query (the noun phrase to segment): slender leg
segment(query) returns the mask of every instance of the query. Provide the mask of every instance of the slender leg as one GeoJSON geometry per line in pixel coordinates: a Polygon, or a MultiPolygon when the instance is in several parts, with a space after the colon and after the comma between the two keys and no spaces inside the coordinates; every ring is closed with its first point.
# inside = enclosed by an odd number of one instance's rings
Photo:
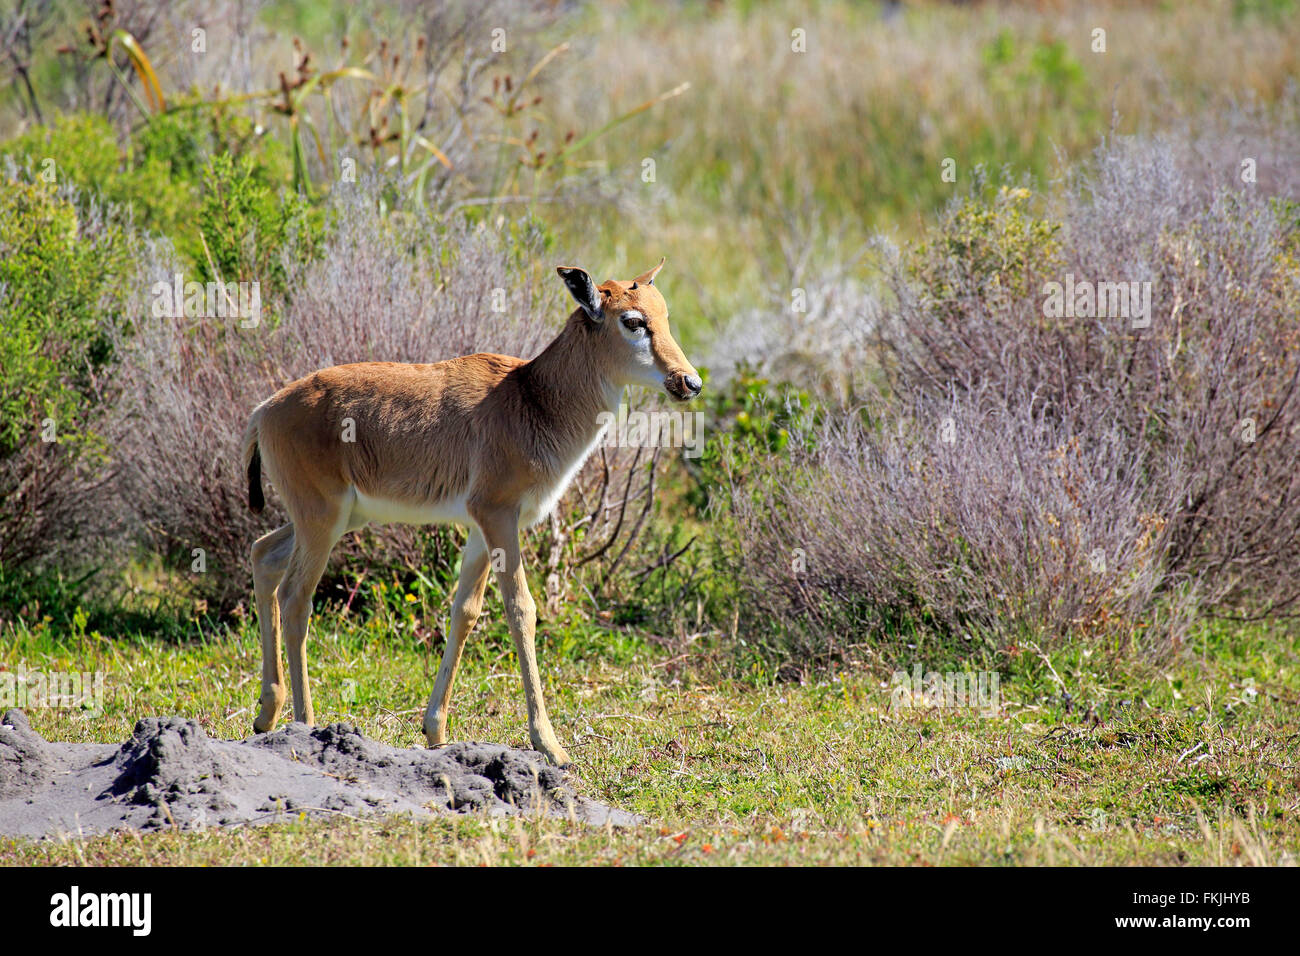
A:
{"type": "Polygon", "coordinates": [[[545,707],[536,659],[535,642],[536,606],[528,588],[519,545],[517,517],[514,512],[497,512],[479,521],[489,548],[489,560],[495,552],[504,559],[500,562],[491,562],[498,568],[497,577],[520,664],[529,719],[530,735],[533,746],[557,766],[564,767],[572,763],[556,738],[545,707]]]}
{"type": "Polygon", "coordinates": [[[284,576],[277,590],[292,687],[294,720],[314,725],[314,717],[308,680],[306,658],[306,641],[313,594],[326,565],[334,540],[319,535],[313,540],[307,540],[303,534],[295,534],[293,550],[284,576]]]}
{"type": "Polygon", "coordinates": [[[276,589],[284,574],[293,546],[293,526],[290,522],[254,542],[251,553],[258,620],[262,647],[262,680],[258,715],[254,721],[254,732],[267,732],[274,728],[286,697],[281,652],[281,636],[279,604],[276,598],[276,589]]]}
{"type": "Polygon", "coordinates": [[[424,729],[428,745],[432,747],[445,743],[450,699],[453,685],[467,638],[477,621],[481,611],[489,567],[488,550],[481,532],[475,527],[470,533],[463,552],[461,570],[452,608],[451,627],[434,688],[430,698],[424,721],[424,729]]]}

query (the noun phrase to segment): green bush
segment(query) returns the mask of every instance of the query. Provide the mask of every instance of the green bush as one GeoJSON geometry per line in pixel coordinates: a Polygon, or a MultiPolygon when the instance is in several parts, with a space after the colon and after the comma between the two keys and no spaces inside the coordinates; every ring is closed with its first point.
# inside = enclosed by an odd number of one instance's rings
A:
{"type": "Polygon", "coordinates": [[[298,198],[277,199],[289,177],[284,151],[257,136],[248,120],[226,116],[219,110],[180,109],[152,119],[122,143],[102,116],[67,115],[1,145],[11,179],[0,194],[0,307],[6,332],[0,339],[0,495],[8,505],[0,526],[0,563],[11,570],[44,563],[92,525],[106,534],[108,517],[87,504],[87,492],[109,475],[107,447],[91,426],[102,385],[113,380],[113,331],[124,329],[122,306],[139,263],[132,240],[138,228],[169,238],[195,279],[210,280],[214,264],[228,282],[257,277],[273,288],[283,284],[279,251],[288,234],[308,218],[298,198]]]}
{"type": "Polygon", "coordinates": [[[1035,294],[1034,279],[1055,264],[1060,255],[1060,223],[1033,215],[1033,195],[1028,189],[1003,187],[989,200],[975,194],[964,198],[945,214],[942,231],[917,243],[907,265],[909,275],[931,297],[937,309],[961,311],[972,286],[994,302],[1035,294]]]}
{"type": "Polygon", "coordinates": [[[125,276],[130,274],[130,232],[108,211],[96,208],[79,209],[48,185],[8,182],[0,196],[0,312],[4,317],[4,335],[0,337],[0,495],[7,503],[0,525],[0,563],[17,566],[48,555],[90,517],[69,493],[68,483],[92,470],[101,450],[89,427],[97,383],[112,357],[108,325],[123,300],[125,276]]]}
{"type": "Polygon", "coordinates": [[[262,295],[285,292],[285,271],[279,254],[292,235],[297,232],[296,251],[309,259],[314,258],[321,233],[321,216],[297,193],[277,191],[268,183],[251,157],[235,158],[227,153],[213,157],[203,174],[200,215],[203,255],[197,261],[198,280],[230,282],[257,281],[265,283],[262,295]]]}
{"type": "Polygon", "coordinates": [[[39,419],[53,419],[60,427],[60,440],[78,435],[94,376],[109,362],[111,349],[103,320],[104,302],[120,295],[129,264],[126,234],[120,226],[100,221],[94,228],[94,242],[87,242],[74,206],[43,185],[9,182],[0,198],[0,292],[5,318],[5,333],[0,339],[0,456],[8,456],[30,439],[39,419]]]}
{"type": "Polygon", "coordinates": [[[289,182],[291,165],[282,144],[259,135],[251,122],[210,107],[198,109],[185,105],[153,118],[121,145],[108,120],[98,115],[72,114],[59,117],[49,126],[37,127],[1,146],[0,152],[8,155],[33,178],[50,184],[69,183],[107,201],[131,209],[137,227],[169,238],[186,261],[200,269],[207,267],[196,208],[209,209],[209,191],[226,183],[228,175],[212,180],[211,156],[240,170],[240,179],[260,195],[273,196],[289,182]]]}

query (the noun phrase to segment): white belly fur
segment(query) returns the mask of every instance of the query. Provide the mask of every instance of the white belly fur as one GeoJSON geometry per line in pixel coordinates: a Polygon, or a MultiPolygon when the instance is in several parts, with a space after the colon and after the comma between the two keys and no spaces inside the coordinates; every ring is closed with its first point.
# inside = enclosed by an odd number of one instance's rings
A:
{"type": "MultiPolygon", "coordinates": [[[[408,504],[366,494],[353,488],[353,503],[346,529],[357,529],[371,522],[381,524],[397,523],[415,525],[455,523],[470,527],[475,524],[467,512],[467,496],[432,504],[408,504]]],[[[607,430],[603,427],[551,487],[535,489],[524,496],[520,508],[520,527],[528,527],[546,518],[594,449],[600,444],[607,430]]]]}
{"type": "Polygon", "coordinates": [[[384,498],[371,496],[356,489],[349,527],[358,528],[369,522],[380,524],[398,523],[415,525],[457,523],[465,525],[472,525],[464,496],[455,499],[434,504],[416,505],[392,501],[384,498]]]}

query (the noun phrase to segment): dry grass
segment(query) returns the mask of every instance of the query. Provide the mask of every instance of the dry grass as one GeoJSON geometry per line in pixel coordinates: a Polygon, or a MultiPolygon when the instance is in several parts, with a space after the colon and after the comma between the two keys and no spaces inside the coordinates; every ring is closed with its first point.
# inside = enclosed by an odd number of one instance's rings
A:
{"type": "MultiPolygon", "coordinates": [[[[1104,132],[1148,133],[1246,106],[1295,98],[1300,18],[1235,15],[1232,1],[1206,3],[988,4],[909,3],[898,18],[882,17],[879,5],[842,3],[681,6],[668,13],[655,3],[596,5],[572,29],[577,59],[602,82],[557,84],[547,105],[559,126],[599,122],[652,91],[690,81],[690,93],[597,144],[595,156],[644,201],[631,236],[622,218],[602,225],[614,258],[640,258],[664,247],[711,318],[748,306],[782,263],[773,227],[786,209],[814,208],[828,229],[844,228],[861,239],[880,228],[913,232],[923,216],[966,187],[977,164],[1047,177],[1058,169],[1057,158],[1083,158],[1104,132]],[[791,30],[806,29],[808,53],[791,53],[791,30]],[[644,157],[657,159],[657,182],[639,182],[644,157]],[[941,163],[948,156],[957,162],[957,184],[942,182],[941,163]],[[1092,29],[1107,29],[1107,53],[1091,52],[1092,29]],[[606,42],[612,36],[635,37],[633,42],[606,42]]],[[[571,242],[580,237],[560,214],[548,214],[571,242]]]]}

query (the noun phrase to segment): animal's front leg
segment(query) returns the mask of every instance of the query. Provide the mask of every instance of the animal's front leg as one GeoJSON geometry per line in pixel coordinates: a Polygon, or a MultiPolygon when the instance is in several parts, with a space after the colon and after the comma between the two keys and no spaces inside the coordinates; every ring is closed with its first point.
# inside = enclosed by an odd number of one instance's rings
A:
{"type": "Polygon", "coordinates": [[[536,605],[528,589],[519,543],[517,519],[512,515],[495,515],[481,522],[490,551],[489,558],[495,567],[509,626],[519,659],[529,720],[530,736],[533,746],[557,766],[566,768],[572,761],[559,743],[551,725],[543,699],[535,647],[536,605]]]}

